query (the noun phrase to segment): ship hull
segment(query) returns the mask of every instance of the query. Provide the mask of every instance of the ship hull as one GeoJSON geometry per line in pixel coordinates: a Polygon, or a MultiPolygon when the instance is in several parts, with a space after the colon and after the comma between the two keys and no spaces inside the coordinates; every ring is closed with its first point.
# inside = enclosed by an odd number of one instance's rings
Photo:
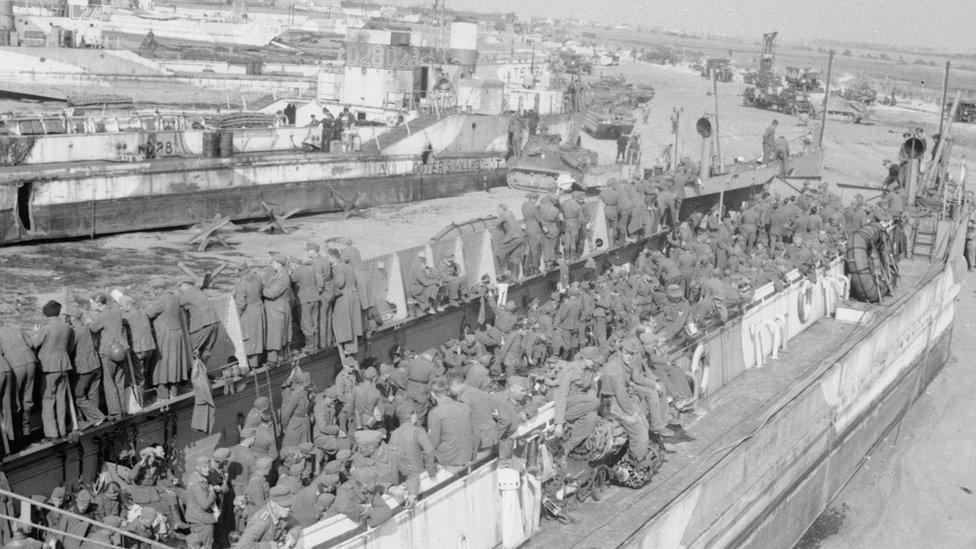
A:
{"type": "Polygon", "coordinates": [[[264,161],[209,159],[189,163],[181,161],[133,167],[114,173],[96,169],[93,174],[55,173],[48,181],[39,173],[38,180],[1,189],[6,207],[0,209],[0,243],[79,237],[185,226],[211,220],[217,213],[236,221],[268,217],[262,203],[270,204],[279,214],[294,210],[307,214],[395,204],[454,196],[473,191],[481,191],[505,184],[504,157],[490,154],[444,156],[428,165],[409,158],[351,158],[343,160],[317,160],[307,155],[264,161]]]}
{"type": "Polygon", "coordinates": [[[143,17],[133,14],[120,12],[109,15],[102,23],[103,32],[140,36],[144,36],[151,31],[158,37],[182,42],[262,47],[268,45],[280,32],[280,26],[245,22],[241,23],[158,17],[143,17]]]}

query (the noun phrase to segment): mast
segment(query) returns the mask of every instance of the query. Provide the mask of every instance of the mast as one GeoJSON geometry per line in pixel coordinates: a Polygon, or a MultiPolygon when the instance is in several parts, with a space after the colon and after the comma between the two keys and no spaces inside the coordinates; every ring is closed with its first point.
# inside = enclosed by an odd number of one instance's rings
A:
{"type": "Polygon", "coordinates": [[[825,84],[825,93],[822,108],[822,116],[821,125],[818,138],[818,148],[822,149],[827,115],[831,81],[832,63],[835,52],[832,48],[829,52],[827,74],[825,84]]]}
{"type": "Polygon", "coordinates": [[[719,110],[719,106],[716,71],[713,67],[710,71],[713,86],[715,126],[714,131],[715,148],[718,165],[718,170],[721,171],[724,165],[722,159],[720,141],[719,110]]]}
{"type": "Polygon", "coordinates": [[[945,123],[945,113],[948,89],[949,81],[949,75],[951,63],[948,59],[945,65],[945,70],[940,110],[939,134],[941,137],[945,123]]]}

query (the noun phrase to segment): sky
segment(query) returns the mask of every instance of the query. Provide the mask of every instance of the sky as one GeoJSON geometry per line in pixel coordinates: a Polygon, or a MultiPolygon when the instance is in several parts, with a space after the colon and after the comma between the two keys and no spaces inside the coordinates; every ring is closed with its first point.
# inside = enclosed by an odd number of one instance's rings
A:
{"type": "MultiPolygon", "coordinates": [[[[651,27],[759,39],[763,33],[778,30],[783,41],[821,39],[903,45],[909,47],[933,47],[957,53],[976,53],[976,33],[973,29],[976,18],[976,0],[638,0],[445,0],[449,9],[501,12],[514,12],[521,17],[542,17],[579,18],[618,23],[624,22],[651,27]]],[[[431,2],[408,2],[412,4],[434,4],[431,2]]]]}

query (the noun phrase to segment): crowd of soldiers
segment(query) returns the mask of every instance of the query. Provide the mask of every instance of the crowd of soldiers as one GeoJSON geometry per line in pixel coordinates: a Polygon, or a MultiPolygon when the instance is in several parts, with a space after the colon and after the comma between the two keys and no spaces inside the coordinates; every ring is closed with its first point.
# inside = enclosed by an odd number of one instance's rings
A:
{"type": "MultiPolygon", "coordinates": [[[[142,304],[120,292],[94,293],[84,309],[77,300],[49,301],[40,309],[44,319],[27,332],[16,326],[0,327],[0,433],[5,453],[19,449],[31,442],[35,393],[41,393],[41,420],[45,443],[122,416],[146,403],[153,391],[158,402],[177,397],[188,385],[195,362],[205,366],[216,342],[221,319],[207,294],[189,277],[142,304]]],[[[358,340],[383,321],[375,311],[360,253],[349,240],[340,237],[326,244],[325,254],[317,243],[309,243],[304,257],[293,258],[272,252],[266,266],[243,264],[233,295],[239,315],[248,367],[275,366],[290,355],[293,341],[293,318],[297,318],[304,350],[309,353],[336,345],[345,353],[355,353],[358,340]]]]}
{"type": "MultiPolygon", "coordinates": [[[[859,199],[846,206],[823,188],[806,188],[800,195],[782,198],[763,193],[736,212],[713,210],[673,224],[664,250],[644,249],[632,265],[597,274],[594,263],[585,278],[563,282],[547,301],[536,300],[523,307],[513,301],[500,302],[491,282],[463,289],[459,280],[425,285],[419,279],[417,292],[436,307],[439,299],[482,299],[487,306],[478,326],[436,348],[417,353],[399,348],[390,361],[345,359],[333,386],[318,391],[304,372],[295,369],[283,386],[279,408],[266,397],[258,398],[240,427],[238,443],[194,460],[180,480],[159,446],[144,450],[125,484],[102,486],[98,492],[53,497],[77,512],[137,531],[152,540],[174,533],[184,537],[189,547],[255,547],[271,542],[286,545],[297,537],[297,529],[338,514],[374,527],[417,499],[423,474],[459,473],[490,456],[511,457],[516,428],[548,400],[556,403],[555,431],[561,460],[591,436],[601,415],[620,424],[628,436],[628,458],[637,464],[649,458],[650,437],[668,438],[697,396],[683,368],[667,353],[676,339],[693,340],[703,327],[721,322],[751,300],[752,289],[770,282],[780,287],[793,268],[808,273],[835,255],[846,236],[868,221],[888,216],[884,203],[869,208],[859,199]],[[90,501],[116,498],[121,491],[127,509],[90,501]],[[431,287],[451,286],[448,295],[430,292],[431,287]]],[[[659,220],[680,207],[671,190],[640,181],[615,183],[602,197],[614,239],[632,239],[657,231],[659,220]],[[630,196],[645,185],[658,193],[639,208],[621,207],[619,196],[630,196]]],[[[251,297],[269,317],[280,281],[295,279],[304,319],[320,318],[322,311],[306,304],[322,302],[326,268],[312,243],[304,260],[289,268],[280,256],[272,256],[271,276],[248,272],[238,287],[243,320],[251,297]],[[302,293],[304,277],[317,290],[302,293]]],[[[526,206],[530,213],[545,206],[558,211],[556,239],[542,246],[539,268],[547,268],[555,254],[578,254],[558,199],[529,195],[526,206]]],[[[501,215],[501,239],[511,231],[523,231],[515,263],[525,266],[530,215],[520,223],[501,215]]],[[[345,268],[330,262],[332,293],[344,286],[337,278],[357,279],[354,266],[345,268]]],[[[336,264],[349,254],[330,246],[329,252],[336,264]]],[[[176,306],[187,302],[186,289],[173,295],[176,306]]],[[[575,196],[566,200],[585,210],[575,196]]]]}
{"type": "MultiPolygon", "coordinates": [[[[292,310],[297,309],[306,352],[336,345],[342,353],[342,369],[332,386],[318,391],[305,373],[295,369],[282,388],[279,407],[266,397],[258,398],[240,427],[238,443],[186,464],[187,474],[158,445],[141,451],[128,476],[71,494],[56,491],[47,502],[153,540],[178,535],[191,547],[288,545],[297,538],[297,529],[338,514],[374,527],[417,500],[423,474],[460,473],[488,456],[511,457],[517,427],[548,401],[555,401],[555,435],[561,460],[590,438],[601,415],[620,424],[628,438],[628,459],[638,464],[650,458],[650,437],[668,438],[698,397],[684,370],[668,353],[675,340],[694,340],[707,325],[720,323],[751,300],[753,289],[768,283],[780,288],[794,268],[807,275],[838,253],[847,236],[867,222],[901,216],[900,187],[894,182],[881,200],[871,205],[859,197],[846,206],[823,185],[786,198],[762,192],[733,212],[718,206],[678,222],[685,182],[672,176],[658,181],[617,180],[600,192],[610,246],[669,231],[663,250],[645,248],[633,264],[600,272],[591,258],[581,279],[563,278],[548,300],[522,304],[498,298],[498,289],[490,279],[465,288],[459,266],[449,259],[437,267],[422,253],[407,285],[410,300],[426,313],[479,298],[483,305],[478,326],[436,348],[417,353],[399,348],[390,361],[353,359],[359,340],[380,323],[358,251],[348,239],[332,239],[324,249],[311,242],[300,260],[272,253],[266,270],[246,264],[234,292],[250,367],[279,362],[290,351],[292,310]]],[[[161,395],[174,396],[195,356],[204,360],[213,344],[218,318],[207,297],[188,279],[172,291],[140,309],[126,296],[94,295],[89,312],[51,302],[42,309],[48,321],[28,334],[8,327],[0,332],[0,349],[7,364],[7,396],[4,429],[13,433],[12,417],[19,417],[26,433],[33,391],[24,389],[38,361],[44,374],[44,427],[48,437],[63,436],[68,386],[84,422],[94,423],[124,413],[130,364],[146,365],[161,395]]],[[[503,269],[499,280],[565,267],[592,245],[593,210],[580,193],[561,200],[555,195],[527,194],[520,221],[503,205],[499,210],[495,249],[503,269]]],[[[55,532],[19,531],[17,536],[59,540],[68,548],[82,543],[57,531],[139,545],[118,532],[52,514],[47,522],[55,532]]]]}
{"type": "Polygon", "coordinates": [[[40,374],[42,423],[45,440],[55,440],[75,431],[126,415],[132,400],[141,400],[136,389],[144,383],[155,385],[159,399],[176,397],[179,386],[188,379],[193,357],[206,361],[217,337],[218,318],[207,295],[190,280],[181,280],[174,287],[143,307],[138,307],[132,297],[120,294],[95,293],[89,298],[87,310],[75,303],[48,302],[40,309],[45,320],[26,332],[15,326],[0,327],[0,425],[5,449],[9,451],[12,443],[24,443],[31,434],[36,375],[40,374]]]}

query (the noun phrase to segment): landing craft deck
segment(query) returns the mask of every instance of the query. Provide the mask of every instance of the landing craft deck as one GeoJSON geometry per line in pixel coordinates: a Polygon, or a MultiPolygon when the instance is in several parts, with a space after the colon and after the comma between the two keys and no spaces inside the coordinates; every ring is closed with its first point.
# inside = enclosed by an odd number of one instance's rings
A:
{"type": "MultiPolygon", "coordinates": [[[[943,365],[948,355],[955,296],[959,289],[952,270],[922,262],[903,262],[899,290],[882,305],[871,307],[875,319],[864,327],[823,317],[787,343],[786,349],[762,368],[748,368],[706,399],[688,429],[695,438],[677,446],[651,484],[639,491],[619,490],[595,504],[589,503],[575,513],[578,523],[547,524],[528,542],[528,547],[547,547],[570,540],[573,547],[612,546],[690,547],[741,545],[759,547],[791,547],[827,502],[852,473],[858,461],[943,365]]],[[[730,355],[716,362],[728,369],[730,355]]]]}

